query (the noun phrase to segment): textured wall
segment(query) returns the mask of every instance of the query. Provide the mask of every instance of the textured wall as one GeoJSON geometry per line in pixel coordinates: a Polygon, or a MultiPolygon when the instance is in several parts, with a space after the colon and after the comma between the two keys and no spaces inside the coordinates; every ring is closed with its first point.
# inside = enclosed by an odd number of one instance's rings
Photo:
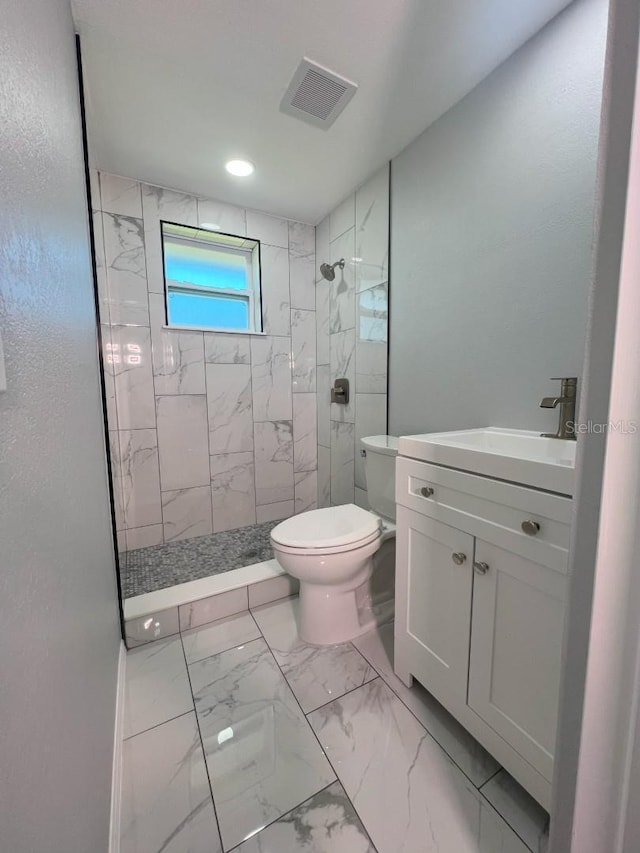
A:
{"type": "Polygon", "coordinates": [[[319,503],[323,506],[351,503],[367,506],[364,460],[360,454],[359,439],[367,435],[385,434],[387,429],[388,260],[389,256],[389,168],[385,166],[345,200],[318,225],[316,231],[316,277],[318,332],[318,469],[319,503]],[[348,405],[330,404],[330,390],[336,378],[349,378],[351,398],[348,405]],[[334,263],[342,258],[346,261],[344,270],[337,268],[334,282],[328,282],[320,274],[319,265],[324,262],[334,263]]]}
{"type": "Polygon", "coordinates": [[[597,149],[607,11],[607,0],[578,0],[401,153],[392,163],[392,234],[391,247],[393,291],[390,348],[390,428],[396,435],[491,425],[549,431],[556,429],[558,412],[538,409],[541,397],[560,390],[548,377],[580,375],[586,326],[597,149]]]}
{"type": "Polygon", "coordinates": [[[108,417],[115,478],[116,516],[122,551],[175,541],[282,518],[315,507],[317,499],[315,233],[311,226],[106,174],[91,174],[108,397],[108,417]],[[214,223],[226,232],[261,240],[262,302],[265,336],[164,329],[164,280],[159,220],[163,219],[187,225],[214,223]]]}
{"type": "Polygon", "coordinates": [[[67,0],[9,0],[3,3],[0,51],[0,324],[5,350],[8,391],[0,396],[0,539],[2,543],[0,581],[0,756],[0,849],[9,853],[84,853],[108,850],[108,840],[117,665],[120,640],[96,348],[95,315],[90,262],[73,25],[67,0]]]}

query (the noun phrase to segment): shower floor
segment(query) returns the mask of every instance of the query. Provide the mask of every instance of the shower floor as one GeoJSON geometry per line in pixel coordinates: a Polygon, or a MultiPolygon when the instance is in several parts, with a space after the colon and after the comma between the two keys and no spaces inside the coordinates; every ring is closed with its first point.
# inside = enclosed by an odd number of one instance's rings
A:
{"type": "Polygon", "coordinates": [[[120,554],[120,574],[123,598],[129,598],[272,559],[273,554],[270,542],[270,532],[279,522],[271,521],[237,529],[134,550],[120,554]]]}

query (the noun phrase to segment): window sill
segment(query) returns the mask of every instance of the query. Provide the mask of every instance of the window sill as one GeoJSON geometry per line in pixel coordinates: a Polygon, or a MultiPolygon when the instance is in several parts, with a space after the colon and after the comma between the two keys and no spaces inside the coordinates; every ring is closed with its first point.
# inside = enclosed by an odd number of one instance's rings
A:
{"type": "Polygon", "coordinates": [[[209,333],[222,334],[253,336],[265,336],[269,333],[262,331],[238,330],[234,330],[222,328],[203,327],[186,325],[171,325],[163,324],[162,328],[169,331],[193,331],[209,333]]]}

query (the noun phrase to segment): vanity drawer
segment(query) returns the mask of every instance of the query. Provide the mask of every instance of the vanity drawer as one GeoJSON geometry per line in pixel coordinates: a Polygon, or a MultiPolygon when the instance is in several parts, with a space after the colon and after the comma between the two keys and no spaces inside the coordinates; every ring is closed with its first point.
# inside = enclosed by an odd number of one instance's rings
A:
{"type": "Polygon", "coordinates": [[[396,502],[429,517],[463,530],[563,573],[567,572],[567,555],[569,546],[572,502],[570,498],[536,490],[399,456],[396,465],[396,502]]]}

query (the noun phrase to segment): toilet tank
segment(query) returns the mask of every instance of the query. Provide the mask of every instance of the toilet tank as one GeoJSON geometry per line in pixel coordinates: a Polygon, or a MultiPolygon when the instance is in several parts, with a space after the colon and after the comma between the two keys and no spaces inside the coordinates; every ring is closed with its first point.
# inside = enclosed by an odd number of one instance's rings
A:
{"type": "Polygon", "coordinates": [[[361,447],[366,451],[365,466],[365,475],[367,487],[369,507],[379,515],[395,521],[395,465],[398,448],[398,440],[395,436],[380,435],[361,438],[361,447]]]}

